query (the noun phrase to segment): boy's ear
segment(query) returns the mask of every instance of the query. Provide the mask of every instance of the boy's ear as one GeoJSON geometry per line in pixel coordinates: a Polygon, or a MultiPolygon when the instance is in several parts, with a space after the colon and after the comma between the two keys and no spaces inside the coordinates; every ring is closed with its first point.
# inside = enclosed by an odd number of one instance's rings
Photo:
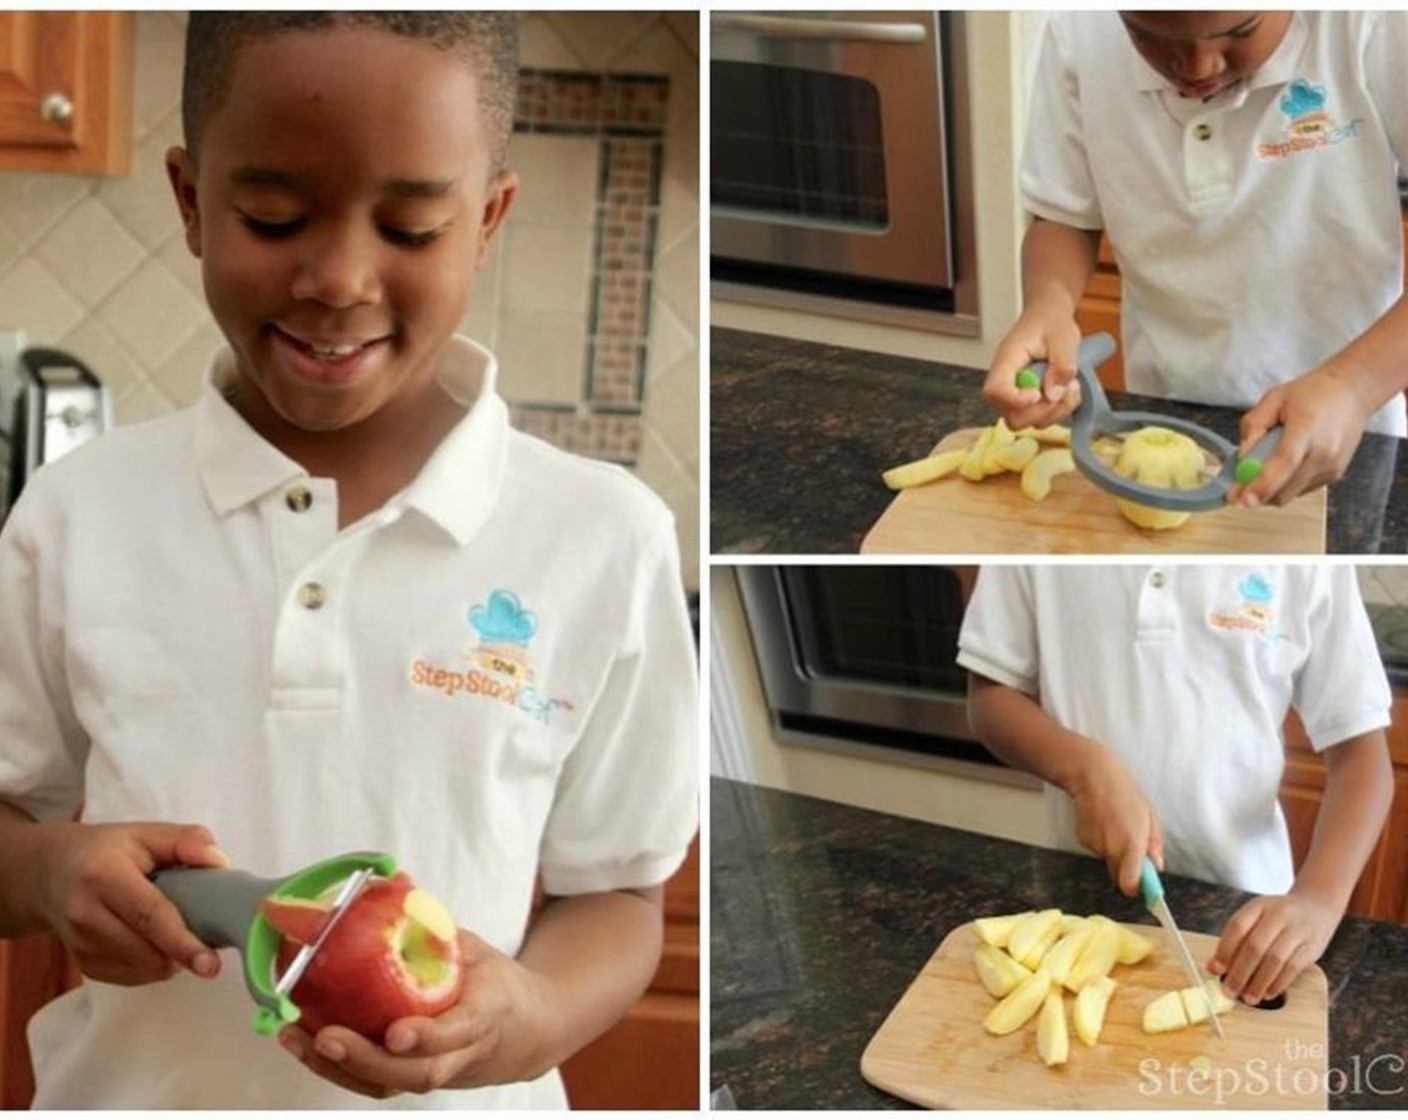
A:
{"type": "Polygon", "coordinates": [[[486,194],[477,244],[475,264],[477,268],[485,262],[489,245],[505,218],[519,187],[519,177],[512,170],[504,170],[494,177],[486,194]]]}
{"type": "Polygon", "coordinates": [[[166,168],[183,224],[188,249],[197,259],[201,256],[198,199],[196,184],[196,169],[187,149],[172,146],[166,153],[166,168]]]}

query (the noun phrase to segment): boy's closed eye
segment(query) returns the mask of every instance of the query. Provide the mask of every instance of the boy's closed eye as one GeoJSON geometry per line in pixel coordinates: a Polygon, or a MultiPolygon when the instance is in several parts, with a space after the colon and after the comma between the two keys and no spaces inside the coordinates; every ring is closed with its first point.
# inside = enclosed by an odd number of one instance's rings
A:
{"type": "MultiPolygon", "coordinates": [[[[261,239],[278,240],[290,238],[303,230],[307,224],[307,218],[297,218],[278,220],[261,219],[241,211],[240,218],[245,227],[261,239]]],[[[424,229],[404,228],[392,225],[378,225],[378,231],[385,240],[396,245],[413,248],[428,245],[439,237],[451,223],[446,222],[439,225],[424,229]]]]}

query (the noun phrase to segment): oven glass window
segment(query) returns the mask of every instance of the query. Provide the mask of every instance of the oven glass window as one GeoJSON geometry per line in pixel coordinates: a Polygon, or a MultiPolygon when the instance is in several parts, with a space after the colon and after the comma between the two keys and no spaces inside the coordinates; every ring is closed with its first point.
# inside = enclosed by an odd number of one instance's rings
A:
{"type": "Polygon", "coordinates": [[[814,679],[829,678],[960,694],[966,691],[966,673],[955,663],[964,604],[961,580],[952,570],[936,567],[800,567],[783,569],[788,611],[798,646],[797,656],[804,673],[814,679]]]}
{"type": "Polygon", "coordinates": [[[785,217],[802,222],[820,222],[882,231],[889,223],[879,92],[870,82],[852,76],[771,65],[715,61],[711,70],[711,204],[785,217]]]}

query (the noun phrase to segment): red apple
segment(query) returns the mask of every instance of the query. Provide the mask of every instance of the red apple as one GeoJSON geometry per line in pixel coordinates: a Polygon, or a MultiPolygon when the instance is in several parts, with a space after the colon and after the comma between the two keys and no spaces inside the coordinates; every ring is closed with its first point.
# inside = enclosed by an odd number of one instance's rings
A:
{"type": "MultiPolygon", "coordinates": [[[[390,1023],[406,1016],[436,1016],[456,1004],[466,982],[463,955],[456,923],[444,905],[430,893],[416,887],[404,872],[389,878],[374,878],[364,887],[322,945],[290,994],[302,1013],[299,1025],[313,1035],[326,1025],[342,1025],[380,1044],[390,1023]]],[[[261,913],[283,937],[275,968],[281,976],[302,945],[315,939],[328,917],[334,890],[318,901],[266,898],[261,903],[261,913]]]]}

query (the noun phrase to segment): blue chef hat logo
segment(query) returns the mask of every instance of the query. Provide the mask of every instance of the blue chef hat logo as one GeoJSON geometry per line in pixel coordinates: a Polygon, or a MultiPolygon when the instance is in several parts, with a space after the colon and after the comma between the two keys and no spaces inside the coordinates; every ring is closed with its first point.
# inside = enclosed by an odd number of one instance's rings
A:
{"type": "Polygon", "coordinates": [[[1279,102],[1284,113],[1289,117],[1296,119],[1322,110],[1326,99],[1324,86],[1313,86],[1304,79],[1297,79],[1291,83],[1287,93],[1279,102]]]}
{"type": "Polygon", "coordinates": [[[487,606],[475,605],[469,612],[470,624],[479,635],[481,641],[488,644],[507,643],[526,646],[536,631],[536,619],[533,613],[523,609],[517,596],[507,590],[495,590],[489,596],[487,606]]]}
{"type": "Polygon", "coordinates": [[[1273,596],[1272,588],[1265,578],[1259,574],[1252,574],[1245,577],[1238,588],[1245,602],[1259,604],[1269,604],[1273,596]]]}

